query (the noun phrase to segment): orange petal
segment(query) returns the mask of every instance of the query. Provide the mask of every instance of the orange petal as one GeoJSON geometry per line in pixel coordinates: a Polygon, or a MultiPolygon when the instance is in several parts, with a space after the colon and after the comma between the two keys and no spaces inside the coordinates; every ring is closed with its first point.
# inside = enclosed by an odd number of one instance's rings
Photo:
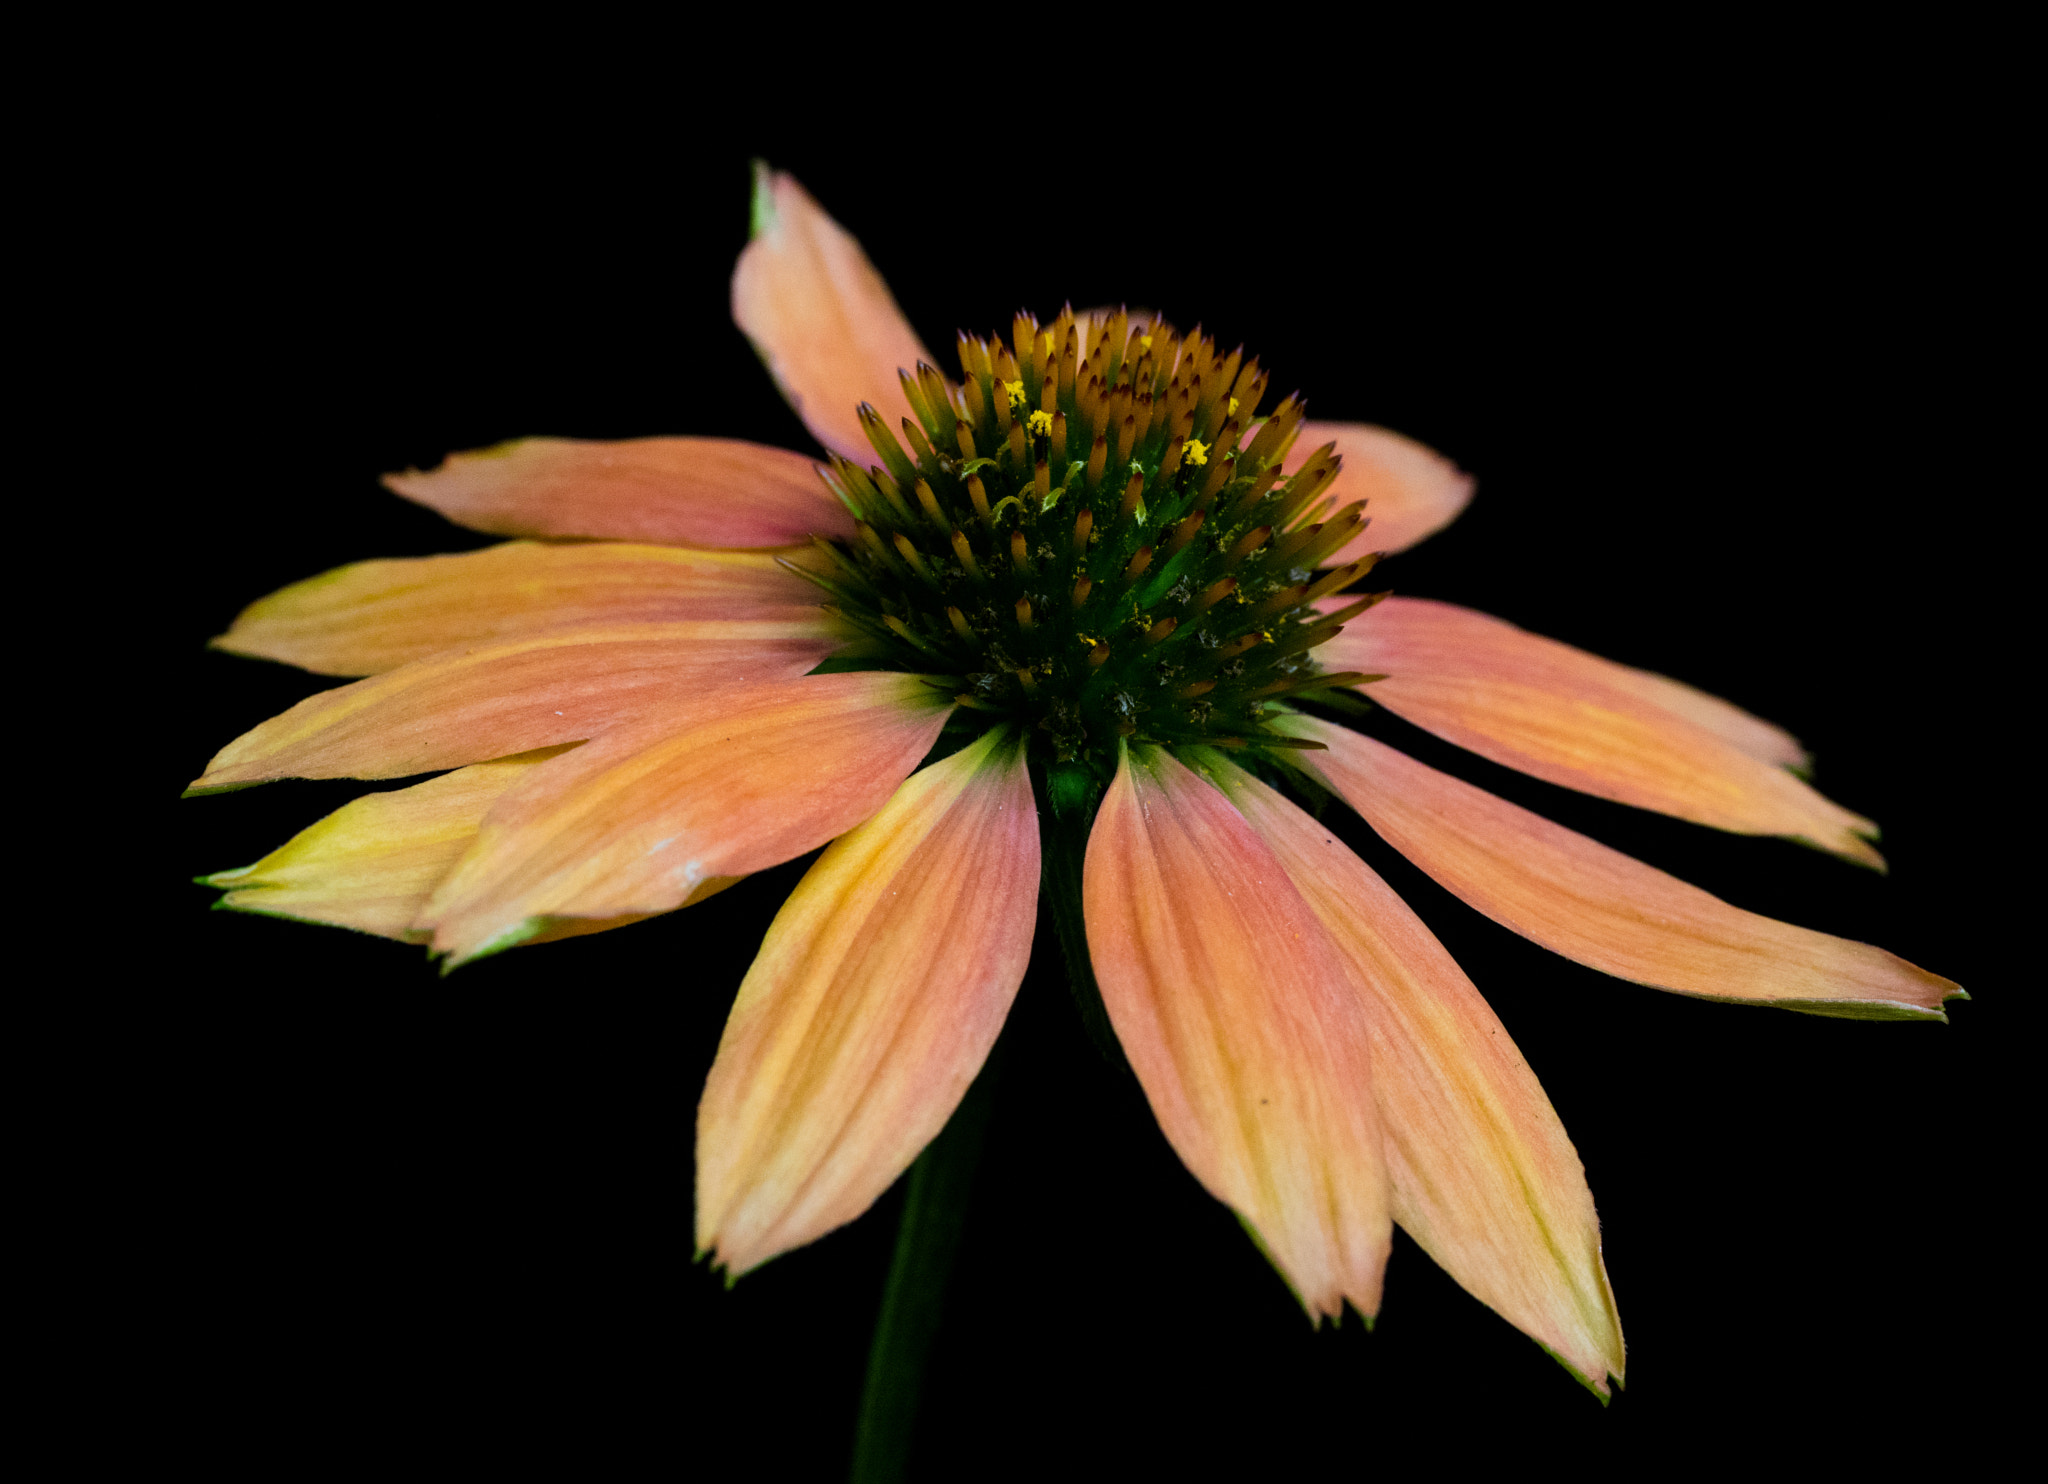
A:
{"type": "Polygon", "coordinates": [[[1168,1140],[1205,1188],[1239,1213],[1312,1316],[1340,1317],[1345,1299],[1369,1318],[1377,1312],[1390,1233],[1385,1171],[1374,1109],[1364,999],[1347,966],[1265,843],[1218,790],[1157,748],[1130,749],[1094,822],[1084,867],[1084,912],[1090,955],[1109,1017],[1168,1140]]]}
{"type": "Polygon", "coordinates": [[[289,777],[401,777],[597,736],[679,693],[805,674],[840,642],[822,616],[796,622],[688,622],[563,628],[410,663],[395,670],[315,695],[239,737],[216,755],[191,792],[208,792],[289,777]]]}
{"type": "Polygon", "coordinates": [[[930,748],[951,704],[917,677],[887,672],[854,672],[765,682],[694,695],[599,737],[505,796],[488,816],[476,843],[434,893],[415,926],[434,928],[433,947],[458,963],[527,939],[548,917],[606,917],[671,910],[708,877],[745,875],[811,850],[873,815],[930,748]]]}
{"type": "Polygon", "coordinates": [[[1426,730],[1508,767],[1580,791],[1739,833],[1792,836],[1879,870],[1884,859],[1859,836],[1876,834],[1876,825],[1832,802],[1777,765],[1798,749],[1791,737],[1711,697],[1534,635],[1483,614],[1436,601],[1389,599],[1362,616],[1320,650],[1317,658],[1332,668],[1386,675],[1366,692],[1374,701],[1426,730]]]}
{"type": "Polygon", "coordinates": [[[1315,770],[1393,846],[1469,905],[1518,933],[1578,962],[1635,982],[1704,998],[1759,1003],[1849,1018],[1939,1018],[1943,999],[1962,993],[1956,985],[1876,948],[1756,915],[1340,726],[1296,716],[1286,728],[1329,747],[1311,758],[1315,770]]]}
{"type": "Polygon", "coordinates": [[[358,562],[294,584],[250,605],[212,647],[335,675],[372,675],[446,651],[566,625],[722,619],[766,621],[815,619],[820,604],[817,590],[763,553],[607,543],[545,544],[521,541],[460,555],[358,562]]]}
{"type": "Polygon", "coordinates": [[[1369,993],[1375,1099],[1381,1116],[1395,1220],[1469,1292],[1542,1344],[1604,1398],[1608,1376],[1623,1377],[1624,1344],[1602,1254],[1597,1215],[1579,1158],[1539,1083],[1487,1003],[1427,927],[1368,865],[1290,802],[1250,776],[1227,765],[1217,773],[1233,802],[1265,840],[1369,993]]]}
{"type": "Polygon", "coordinates": [[[1309,421],[1302,425],[1282,466],[1286,473],[1296,473],[1314,450],[1333,442],[1343,462],[1339,474],[1322,496],[1335,499],[1337,509],[1363,498],[1369,524],[1352,542],[1323,560],[1327,566],[1341,566],[1372,552],[1397,552],[1411,547],[1453,522],[1472,499],[1475,481],[1444,457],[1420,443],[1389,430],[1366,424],[1309,421]]]}
{"type": "Polygon", "coordinates": [[[804,543],[813,532],[851,537],[852,519],[819,479],[814,461],[799,454],[738,440],[689,437],[655,437],[609,442],[533,437],[450,455],[438,469],[386,475],[385,486],[471,529],[512,536],[640,542],[708,548],[774,548],[804,543]]]}
{"type": "Polygon", "coordinates": [[[752,239],[737,260],[731,292],[733,319],[752,342],[782,392],[820,444],[865,467],[876,457],[855,413],[860,402],[872,403],[892,431],[909,411],[896,374],[933,359],[910,328],[884,282],[859,245],[791,176],[761,167],[755,181],[752,239]]]}
{"type": "Polygon", "coordinates": [[[737,1274],[855,1219],[879,1197],[942,1129],[981,1067],[1003,1024],[1029,960],[1039,882],[1039,837],[1023,746],[999,730],[908,779],[879,813],[831,843],[780,911],[740,989],[700,1104],[697,1131],[697,1246],[737,1274]]]}

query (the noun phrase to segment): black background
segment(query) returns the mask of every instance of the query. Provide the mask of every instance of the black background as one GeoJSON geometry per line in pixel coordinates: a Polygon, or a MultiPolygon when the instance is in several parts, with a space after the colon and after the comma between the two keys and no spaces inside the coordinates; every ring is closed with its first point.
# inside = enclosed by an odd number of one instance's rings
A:
{"type": "Polygon", "coordinates": [[[177,241],[137,323],[135,480],[161,585],[140,624],[148,724],[125,731],[120,794],[145,864],[119,887],[149,924],[94,928],[130,979],[92,1004],[120,1070],[99,1081],[121,1127],[111,1234],[93,1224],[125,1295],[120,1347],[179,1435],[231,1457],[532,1454],[688,1462],[737,1441],[769,1477],[830,1477],[842,1467],[900,1191],[855,1225],[726,1287],[691,1256],[691,1117],[733,989],[803,860],[753,878],[710,905],[617,933],[507,954],[440,979],[420,951],[345,933],[217,912],[185,877],[249,862],[363,788],[305,782],[178,802],[215,747],[326,682],[202,649],[247,600],[340,562],[487,544],[378,489],[377,475],[520,434],[708,433],[811,448],[728,317],[727,278],[746,233],[750,152],[793,170],[860,239],[947,370],[954,329],[1123,299],[1250,346],[1323,417],[1379,421],[1436,446],[1479,477],[1478,499],[1450,531],[1379,569],[1385,586],[1469,604],[1616,659],[1677,675],[1790,727],[1817,754],[1819,787],[1885,826],[1886,879],[1783,842],[1724,836],[1530,782],[1380,720],[1417,754],[1753,909],[1887,947],[1976,991],[1948,1026],[1850,1023],[1666,997],[1569,965],[1466,910],[1354,824],[1346,837],[1414,904],[1480,985],[1541,1077],[1587,1164],[1629,1345],[1629,1388],[1608,1408],[1398,1238],[1378,1327],[1313,1331],[1230,1217],[1180,1169],[1138,1097],[1081,1040],[1052,954],[1041,951],[1016,1006],[993,1132],[926,1401],[920,1471],[929,1478],[1355,1468],[1393,1446],[1648,1462],[1708,1451],[1972,1438],[1989,1407],[1986,1337],[2008,1309],[2000,1180],[2022,1179],[2004,1102],[2038,975],[2004,956],[2021,896],[1994,850],[2038,812],[1986,672],[2020,666],[2005,614],[2022,488],[1996,448],[2009,407],[1982,372],[1981,338],[2000,338],[1996,191],[1896,118],[1794,120],[1773,138],[1602,121],[1440,155],[1421,126],[1176,155],[1044,155],[1029,128],[961,149],[926,115],[871,130],[796,128],[767,108],[717,131],[691,113],[641,121],[636,147],[491,114],[427,131],[225,127],[196,157],[163,159],[154,231],[177,241]]]}

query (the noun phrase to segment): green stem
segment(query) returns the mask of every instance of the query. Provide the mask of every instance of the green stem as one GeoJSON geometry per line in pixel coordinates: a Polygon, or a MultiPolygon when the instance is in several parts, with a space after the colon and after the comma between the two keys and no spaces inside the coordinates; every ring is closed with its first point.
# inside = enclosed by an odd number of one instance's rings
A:
{"type": "Polygon", "coordinates": [[[1000,1041],[944,1129],[912,1165],[892,1263],[869,1357],[851,1470],[852,1484],[892,1484],[907,1478],[922,1381],[942,1315],[944,1294],[963,1236],[967,1206],[988,1123],[1002,1046],[1000,1041]]]}
{"type": "Polygon", "coordinates": [[[1042,889],[1063,953],[1070,989],[1085,1030],[1100,1054],[1115,1067],[1127,1065],[1104,1006],[1089,957],[1083,907],[1083,878],[1088,838],[1104,787],[1079,764],[1053,764],[1039,776],[1042,889]]]}

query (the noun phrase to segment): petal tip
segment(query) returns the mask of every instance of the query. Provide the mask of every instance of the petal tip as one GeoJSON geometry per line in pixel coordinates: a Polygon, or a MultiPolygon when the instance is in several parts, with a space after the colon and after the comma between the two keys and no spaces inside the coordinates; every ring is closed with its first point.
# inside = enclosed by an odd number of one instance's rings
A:
{"type": "MultiPolygon", "coordinates": [[[[439,972],[443,979],[459,968],[526,943],[544,932],[548,924],[545,917],[528,917],[479,943],[463,946],[452,943],[444,947],[436,930],[430,944],[430,953],[440,959],[439,972]]],[[[425,924],[415,923],[414,931],[425,932],[429,930],[425,924]]]]}
{"type": "Polygon", "coordinates": [[[210,784],[206,782],[207,775],[203,775],[181,791],[180,798],[185,799],[204,797],[233,792],[257,786],[268,780],[260,779],[237,780],[210,784]]]}
{"type": "Polygon", "coordinates": [[[774,198],[776,173],[764,158],[756,157],[751,162],[753,182],[749,219],[749,241],[773,234],[779,229],[780,221],[774,198]]]}
{"type": "Polygon", "coordinates": [[[1593,1395],[1604,1408],[1611,1404],[1613,1391],[1624,1390],[1624,1379],[1619,1360],[1602,1361],[1597,1376],[1582,1369],[1550,1344],[1537,1339],[1536,1343],[1576,1381],[1593,1395]]]}

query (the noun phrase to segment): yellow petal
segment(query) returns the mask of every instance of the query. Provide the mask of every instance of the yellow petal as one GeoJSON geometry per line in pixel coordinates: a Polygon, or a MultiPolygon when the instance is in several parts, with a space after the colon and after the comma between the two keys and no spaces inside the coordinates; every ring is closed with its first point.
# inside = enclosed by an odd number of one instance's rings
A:
{"type": "Polygon", "coordinates": [[[636,719],[673,696],[805,674],[840,642],[837,631],[822,615],[794,622],[709,621],[567,627],[414,661],[389,672],[314,695],[235,740],[217,754],[190,791],[207,792],[289,777],[398,778],[596,736],[636,719]]]}
{"type": "Polygon", "coordinates": [[[547,919],[570,916],[601,919],[679,907],[707,877],[746,875],[813,849],[874,814],[934,744],[951,704],[917,677],[886,672],[856,672],[778,680],[689,696],[597,738],[503,797],[487,817],[476,842],[431,897],[415,926],[434,928],[433,946],[456,964],[526,939],[547,919]]]}
{"type": "Polygon", "coordinates": [[[756,178],[753,236],[737,262],[732,283],[732,313],[791,405],[821,444],[865,467],[875,458],[855,411],[863,400],[876,408],[892,432],[908,411],[896,373],[933,360],[910,328],[884,282],[859,245],[791,176],[763,168],[756,178]]]}
{"type": "Polygon", "coordinates": [[[1158,749],[1134,748],[1122,761],[1093,827],[1084,867],[1084,912],[1090,956],[1110,1020],[1168,1140],[1203,1186],[1240,1215],[1312,1316],[1339,1317],[1346,1299],[1368,1318],[1377,1312],[1391,1229],[1378,1121],[1374,1110],[1365,999],[1348,966],[1269,848],[1216,788],[1158,749]]]}
{"type": "Polygon", "coordinates": [[[1254,778],[1226,765],[1216,774],[1245,818],[1259,831],[1369,993],[1374,1087],[1385,1143],[1395,1220],[1462,1286],[1542,1344],[1601,1396],[1623,1375],[1623,1340],[1602,1254],[1597,1216],[1578,1156],[1539,1083],[1489,1006],[1432,933],[1368,865],[1295,806],[1254,778]]]}
{"type": "Polygon", "coordinates": [[[779,912],[738,994],[701,1102],[697,1130],[697,1244],[736,1274],[857,1218],[895,1181],[950,1118],[997,1038],[1029,960],[1039,880],[1038,829],[1022,745],[999,730],[908,779],[880,812],[830,845],[779,912]]]}
{"type": "Polygon", "coordinates": [[[1746,912],[1676,878],[1443,773],[1344,727],[1296,716],[1286,729],[1328,745],[1308,765],[1401,853],[1467,903],[1508,928],[1580,963],[1632,981],[1705,998],[1760,1003],[1850,1018],[1941,1018],[1942,1000],[1962,993],[1957,985],[1876,948],[1746,912]]]}
{"type": "Polygon", "coordinates": [[[460,555],[360,562],[294,584],[253,603],[212,646],[231,652],[286,662],[323,674],[357,676],[381,673],[441,653],[566,626],[716,620],[804,622],[818,616],[819,592],[767,554],[611,543],[545,544],[519,541],[460,555]]]}
{"type": "Polygon", "coordinates": [[[1876,825],[1830,801],[1775,763],[1803,759],[1791,737],[1712,697],[1531,634],[1484,614],[1434,601],[1388,599],[1360,617],[1317,653],[1328,667],[1387,676],[1365,688],[1371,699],[1412,723],[1496,762],[1562,786],[1731,831],[1798,838],[1866,866],[1883,869],[1883,858],[1859,836],[1875,836],[1876,825]]]}

